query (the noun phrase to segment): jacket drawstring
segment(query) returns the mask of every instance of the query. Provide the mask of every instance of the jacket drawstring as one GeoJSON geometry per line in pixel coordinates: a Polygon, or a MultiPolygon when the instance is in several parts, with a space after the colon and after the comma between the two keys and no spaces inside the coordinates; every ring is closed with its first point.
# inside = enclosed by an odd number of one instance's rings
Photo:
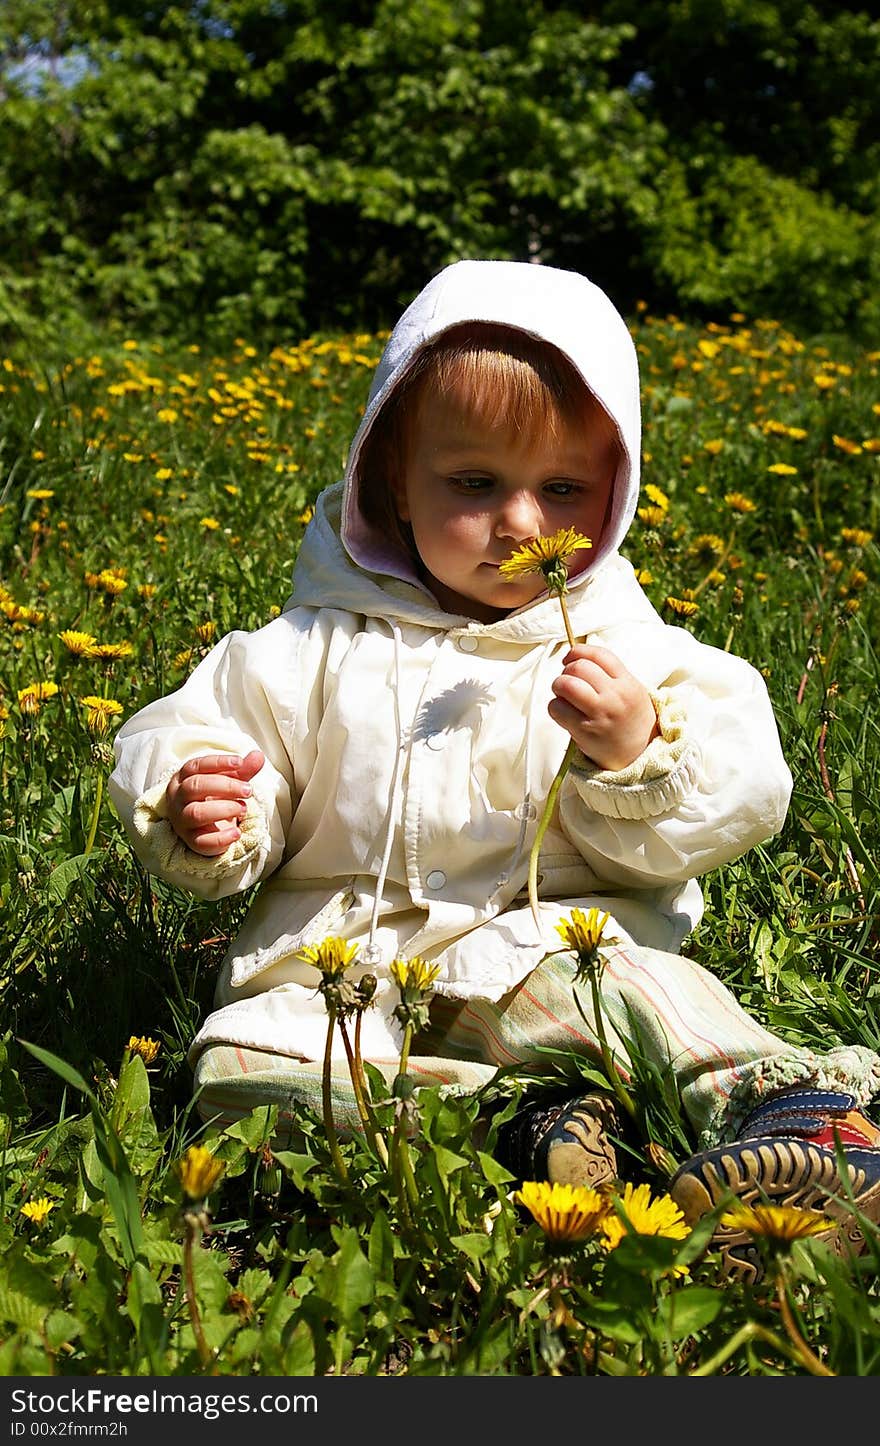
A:
{"type": "Polygon", "coordinates": [[[390,620],[394,643],[394,683],[393,690],[395,724],[397,743],[389,803],[388,820],[381,864],[376,883],[367,944],[360,952],[360,961],[374,966],[381,960],[381,950],[375,940],[385,883],[390,860],[396,823],[398,802],[403,770],[402,766],[406,745],[401,724],[400,706],[401,656],[402,637],[399,626],[395,620],[390,620]]]}

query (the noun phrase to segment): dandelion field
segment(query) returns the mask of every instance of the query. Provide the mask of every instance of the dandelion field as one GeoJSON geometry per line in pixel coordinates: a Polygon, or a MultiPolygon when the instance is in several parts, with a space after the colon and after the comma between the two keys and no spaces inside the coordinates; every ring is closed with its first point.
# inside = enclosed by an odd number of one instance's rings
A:
{"type": "MultiPolygon", "coordinates": [[[[861,1257],[837,1257],[824,1241],[769,1220],[751,1222],[766,1269],[756,1284],[722,1279],[708,1224],[682,1231],[663,1192],[669,1169],[696,1147],[666,1081],[639,1074],[634,1089],[649,1150],[628,1160],[635,1185],[611,1212],[540,1190],[512,1199],[513,1182],[492,1156],[494,1129],[477,1145],[473,1125],[485,1102],[513,1112],[517,1087],[504,1081],[472,1099],[391,1099],[368,1068],[380,1136],[394,1144],[404,1103],[413,1129],[403,1176],[364,1141],[341,1141],[345,1184],[318,1116],[304,1117],[297,1149],[271,1150],[272,1116],[264,1110],[225,1131],[203,1126],[192,1106],[185,1050],[210,1004],[218,962],[250,899],[203,903],[144,875],[105,795],[115,727],[141,705],[174,686],[225,631],[261,626],[283,606],[297,547],[317,491],[338,477],[384,338],[367,334],[291,340],[282,345],[172,348],[140,338],[95,340],[77,356],[0,355],[0,930],[0,1373],[8,1375],[878,1374],[880,1239],[869,1226],[861,1257]]],[[[880,357],[841,338],[798,338],[773,321],[734,316],[700,327],[643,309],[632,322],[641,362],[645,425],[642,506],[625,548],[654,604],[670,619],[751,660],[766,676],[796,788],[783,834],[703,880],[707,911],[685,950],[727,981],[745,1008],[798,1045],[880,1044],[878,965],[878,482],[880,478],[880,357]]]]}

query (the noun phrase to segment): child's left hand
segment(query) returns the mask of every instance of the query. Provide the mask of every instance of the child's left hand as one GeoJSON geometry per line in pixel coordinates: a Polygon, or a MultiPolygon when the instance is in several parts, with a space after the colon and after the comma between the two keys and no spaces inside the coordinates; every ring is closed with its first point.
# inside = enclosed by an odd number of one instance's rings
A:
{"type": "Polygon", "coordinates": [[[575,644],[563,658],[563,670],[552,685],[555,696],[548,706],[549,715],[569,733],[582,752],[599,768],[617,771],[632,763],[660,732],[655,710],[648,691],[624,666],[618,657],[608,649],[586,644],[575,644]]]}

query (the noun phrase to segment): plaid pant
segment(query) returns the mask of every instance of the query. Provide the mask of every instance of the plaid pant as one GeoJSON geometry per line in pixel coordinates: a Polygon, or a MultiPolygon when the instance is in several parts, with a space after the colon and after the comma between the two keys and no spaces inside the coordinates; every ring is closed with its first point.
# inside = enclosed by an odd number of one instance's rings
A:
{"type": "MultiPolygon", "coordinates": [[[[683,956],[629,945],[604,948],[600,988],[606,1036],[623,1079],[631,1076],[630,1042],[653,1065],[672,1072],[686,1114],[703,1149],[732,1138],[745,1116],[762,1099],[792,1084],[848,1090],[864,1105],[880,1090],[880,1057],[863,1046],[840,1046],[820,1054],[787,1044],[750,1017],[716,976],[683,956]]],[[[471,1091],[491,1081],[501,1067],[537,1078],[547,1071],[545,1050],[565,1051],[570,1056],[573,1083],[577,1089],[578,1059],[602,1067],[589,985],[576,982],[572,954],[563,952],[546,957],[522,982],[497,1001],[434,996],[429,1027],[415,1039],[408,1069],[416,1086],[442,1086],[453,1094],[471,1091]]],[[[194,1083],[201,1118],[223,1124],[241,1118],[257,1105],[278,1104],[278,1139],[290,1138],[303,1104],[320,1113],[322,1064],[231,1044],[206,1046],[196,1062],[194,1083]]],[[[360,1123],[345,1059],[333,1062],[333,1117],[342,1136],[359,1131],[360,1123]]],[[[398,1070],[398,1059],[372,1060],[390,1085],[398,1070]]]]}

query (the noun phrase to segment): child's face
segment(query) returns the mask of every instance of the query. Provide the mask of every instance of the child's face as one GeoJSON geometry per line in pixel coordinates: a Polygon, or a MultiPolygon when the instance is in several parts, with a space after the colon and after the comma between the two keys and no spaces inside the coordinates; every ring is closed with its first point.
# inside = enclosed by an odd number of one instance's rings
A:
{"type": "MultiPolygon", "coordinates": [[[[506,582],[498,576],[498,566],[527,540],[571,526],[598,545],[608,510],[620,450],[614,427],[598,404],[586,397],[583,426],[560,424],[557,440],[527,439],[507,425],[488,430],[480,426],[458,402],[428,393],[421,399],[410,429],[404,477],[394,491],[400,517],[411,525],[415,543],[434,595],[444,608],[488,623],[527,603],[547,589],[541,573],[506,582]]],[[[589,565],[591,553],[586,549],[576,554],[569,572],[573,577],[589,565]]]]}

